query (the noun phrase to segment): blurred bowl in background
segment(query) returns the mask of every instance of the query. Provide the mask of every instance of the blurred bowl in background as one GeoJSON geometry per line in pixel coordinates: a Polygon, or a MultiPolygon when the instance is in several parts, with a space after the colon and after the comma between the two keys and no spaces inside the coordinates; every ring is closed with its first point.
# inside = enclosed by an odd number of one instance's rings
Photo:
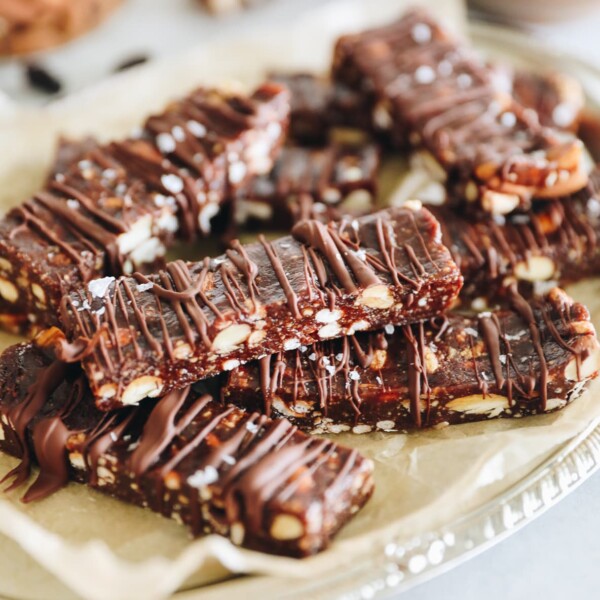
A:
{"type": "Polygon", "coordinates": [[[581,17],[595,9],[600,12],[600,0],[469,0],[469,5],[493,16],[497,16],[502,20],[507,22],[526,21],[532,23],[539,23],[556,22],[581,17]]]}

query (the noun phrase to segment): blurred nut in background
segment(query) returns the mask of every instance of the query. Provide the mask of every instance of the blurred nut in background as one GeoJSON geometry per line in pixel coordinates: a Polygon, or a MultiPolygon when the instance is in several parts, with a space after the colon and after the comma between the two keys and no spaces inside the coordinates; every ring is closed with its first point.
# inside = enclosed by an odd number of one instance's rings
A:
{"type": "Polygon", "coordinates": [[[49,48],[67,42],[99,24],[122,0],[0,0],[0,55],[23,54],[49,48]]]}

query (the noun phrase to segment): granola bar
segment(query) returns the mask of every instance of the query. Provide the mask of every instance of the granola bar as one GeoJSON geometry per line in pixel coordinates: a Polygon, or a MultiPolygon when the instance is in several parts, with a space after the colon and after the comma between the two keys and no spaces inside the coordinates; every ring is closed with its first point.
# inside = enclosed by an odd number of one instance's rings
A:
{"type": "Polygon", "coordinates": [[[371,128],[370,107],[362,94],[340,83],[314,74],[302,72],[298,73],[272,73],[270,79],[285,86],[290,92],[290,136],[297,142],[303,144],[325,144],[335,128],[346,128],[368,132],[371,128]]]}
{"type": "Polygon", "coordinates": [[[0,359],[0,382],[3,392],[0,402],[0,449],[21,458],[19,465],[5,477],[15,486],[26,482],[33,462],[40,466],[39,474],[24,496],[26,502],[42,499],[73,480],[135,505],[148,508],[186,525],[194,536],[214,532],[227,537],[237,545],[266,552],[300,557],[315,553],[326,547],[340,527],[364,505],[373,491],[372,463],[354,451],[325,440],[308,437],[287,421],[271,419],[214,401],[211,396],[187,388],[170,394],[157,401],[148,400],[137,407],[106,414],[97,410],[80,366],[51,361],[31,344],[21,344],[6,350],[0,359]]]}
{"type": "Polygon", "coordinates": [[[224,256],[195,263],[173,262],[157,275],[98,279],[64,297],[60,315],[65,331],[47,331],[38,343],[53,346],[63,359],[76,360],[81,358],[99,407],[103,409],[136,403],[147,396],[156,397],[198,380],[239,366],[242,362],[285,349],[380,327],[390,322],[400,324],[425,319],[443,312],[454,302],[462,283],[460,273],[440,239],[439,225],[428,211],[415,204],[406,207],[389,209],[351,221],[326,224],[311,219],[294,225],[291,236],[245,245],[235,241],[224,256]]]}
{"type": "Polygon", "coordinates": [[[475,308],[481,309],[502,299],[511,285],[517,282],[522,293],[528,295],[558,282],[562,285],[600,274],[600,252],[598,244],[600,233],[600,170],[595,170],[590,176],[589,182],[585,189],[566,198],[540,203],[526,213],[509,215],[501,222],[488,216],[465,216],[448,207],[429,207],[441,225],[444,242],[450,250],[466,281],[460,295],[462,300],[472,302],[475,308]]]}
{"type": "Polygon", "coordinates": [[[374,104],[373,119],[376,126],[390,132],[396,143],[425,149],[444,175],[451,200],[477,207],[494,214],[504,214],[529,208],[532,198],[549,198],[565,195],[583,188],[587,180],[582,143],[573,137],[565,140],[564,133],[540,125],[535,112],[524,108],[510,95],[499,91],[494,84],[492,70],[467,47],[458,41],[426,12],[418,8],[409,11],[399,20],[388,26],[342,37],[338,40],[334,54],[333,75],[336,80],[364,93],[374,104]]]}
{"type": "Polygon", "coordinates": [[[259,224],[261,229],[289,229],[301,218],[306,218],[306,214],[317,215],[322,213],[332,217],[344,214],[359,216],[372,212],[377,190],[377,176],[379,168],[379,148],[372,144],[352,145],[331,144],[319,149],[296,146],[285,147],[276,162],[273,171],[268,175],[257,177],[239,191],[235,201],[235,219],[238,225],[259,224]],[[312,199],[312,206],[308,210],[306,195],[312,199]],[[335,207],[335,211],[329,211],[327,207],[335,207]],[[305,199],[298,200],[303,194],[305,199]]]}
{"type": "Polygon", "coordinates": [[[360,334],[265,357],[242,366],[228,374],[222,392],[223,399],[248,409],[286,417],[300,427],[317,433],[350,431],[361,433],[377,430],[404,431],[422,427],[442,426],[499,417],[518,417],[557,410],[578,397],[587,381],[597,376],[600,365],[600,348],[587,309],[569,298],[562,290],[555,288],[545,298],[529,303],[517,294],[511,296],[511,308],[470,316],[453,314],[401,328],[388,327],[382,332],[360,334]]]}
{"type": "Polygon", "coordinates": [[[68,289],[104,275],[120,275],[160,261],[175,237],[191,238],[198,232],[208,233],[211,218],[216,215],[228,195],[251,176],[269,171],[285,135],[288,97],[287,91],[271,82],[259,88],[249,97],[214,90],[200,89],[170,106],[161,115],[150,117],[139,137],[102,145],[85,140],[79,150],[64,147],[58,158],[62,171],[53,173],[44,189],[7,214],[0,222],[0,325],[14,331],[29,331],[57,323],[60,299],[68,289]]]}

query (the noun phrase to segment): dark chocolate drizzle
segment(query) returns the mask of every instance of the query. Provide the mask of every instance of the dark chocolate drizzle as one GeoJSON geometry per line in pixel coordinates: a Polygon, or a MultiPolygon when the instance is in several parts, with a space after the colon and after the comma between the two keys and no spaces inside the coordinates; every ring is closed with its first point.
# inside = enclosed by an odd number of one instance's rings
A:
{"type": "MultiPolygon", "coordinates": [[[[418,298],[416,293],[438,275],[451,289],[444,302],[455,292],[457,271],[437,241],[437,224],[426,211],[396,208],[352,221],[343,220],[326,226],[314,220],[300,222],[294,229],[293,236],[270,242],[261,237],[258,243],[243,245],[235,240],[226,255],[196,263],[173,262],[153,276],[138,274],[112,282],[103,298],[95,298],[82,290],[67,297],[64,303],[63,320],[67,325],[68,337],[84,345],[85,340],[97,339],[95,347],[86,350],[85,365],[95,363],[119,386],[126,386],[138,367],[134,363],[123,378],[121,365],[133,356],[144,365],[154,361],[158,369],[185,368],[199,379],[218,370],[219,365],[205,358],[213,353],[225,357],[228,353],[212,346],[223,330],[234,324],[248,324],[249,330],[262,329],[274,345],[273,335],[285,336],[285,329],[273,334],[274,319],[291,324],[295,321],[307,340],[316,338],[320,323],[314,319],[315,307],[353,312],[353,322],[361,318],[370,319],[371,309],[355,303],[356,297],[369,287],[380,285],[410,308],[418,298]],[[106,334],[94,337],[101,326],[106,334]],[[183,353],[177,349],[183,343],[188,345],[183,353]],[[196,355],[207,364],[196,364],[196,355]],[[444,263],[444,273],[436,260],[444,263]]],[[[239,349],[238,360],[248,360],[269,353],[259,343],[239,349]]],[[[193,381],[191,376],[180,383],[182,387],[193,381]]]]}
{"type": "MultiPolygon", "coordinates": [[[[42,286],[49,304],[57,304],[59,292],[45,272],[55,269],[65,289],[71,289],[106,275],[118,276],[135,269],[163,264],[164,249],[173,243],[176,236],[191,239],[199,233],[206,234],[207,220],[242,181],[231,181],[229,169],[233,157],[245,169],[247,179],[276,154],[285,133],[288,108],[288,92],[277,84],[265,84],[248,98],[208,89],[200,89],[147,120],[140,135],[120,142],[100,145],[89,139],[83,140],[80,147],[67,143],[60,150],[55,171],[43,190],[10,212],[4,220],[5,235],[11,242],[5,250],[7,259],[12,261],[11,251],[31,258],[22,268],[31,270],[30,279],[42,286]],[[254,164],[253,148],[257,144],[266,151],[261,165],[254,164]],[[145,253],[135,251],[150,239],[158,249],[145,253]]],[[[46,314],[57,306],[38,307],[29,290],[24,290],[18,308],[26,315],[35,314],[36,323],[56,324],[56,316],[46,314]]]]}
{"type": "Polygon", "coordinates": [[[229,376],[222,391],[225,400],[234,399],[253,408],[261,402],[264,412],[290,415],[295,424],[310,428],[316,415],[335,418],[333,422],[375,425],[374,415],[383,413],[375,405],[388,406],[386,414],[402,416],[402,403],[406,398],[412,427],[428,426],[433,392],[440,410],[455,397],[481,394],[484,398],[490,394],[506,396],[510,407],[525,407],[534,413],[547,410],[548,389],[552,389],[552,397],[567,399],[576,382],[566,381],[564,370],[574,356],[578,370],[577,381],[581,381],[581,359],[588,355],[594,343],[594,336],[588,334],[584,342],[572,326],[573,320],[588,321],[590,316],[581,305],[573,305],[563,292],[552,292],[547,298],[534,301],[531,305],[513,289],[511,293],[512,308],[473,316],[450,314],[443,318],[398,328],[394,332],[361,334],[329,342],[322,342],[299,349],[264,357],[255,365],[244,365],[229,376]],[[388,350],[383,361],[377,350],[388,350]],[[363,413],[365,396],[369,403],[363,413]],[[303,402],[313,408],[302,408],[303,402]]]}
{"type": "Polygon", "coordinates": [[[352,478],[352,472],[360,459],[356,452],[339,448],[332,441],[312,439],[298,432],[296,427],[284,420],[272,420],[256,413],[246,413],[232,406],[221,406],[208,395],[199,394],[189,388],[171,393],[157,401],[146,401],[140,406],[105,414],[94,409],[91,395],[84,376],[79,369],[57,362],[35,367],[40,373],[25,372],[38,351],[32,346],[22,345],[16,353],[11,348],[0,360],[3,376],[12,377],[18,391],[21,377],[33,378],[33,382],[23,397],[16,392],[14,407],[8,413],[11,426],[22,443],[23,453],[15,485],[23,483],[30,470],[34,455],[41,473],[22,499],[27,502],[42,499],[65,485],[71,474],[68,452],[80,452],[86,469],[85,478],[91,485],[118,495],[120,484],[127,490],[135,483],[152,509],[170,517],[175,509],[167,481],[174,476],[179,477],[178,496],[185,495],[190,507],[185,516],[196,535],[212,524],[199,510],[198,488],[210,487],[213,495],[221,498],[225,509],[223,517],[216,511],[212,518],[218,522],[217,531],[226,531],[233,523],[243,523],[246,537],[251,540],[267,538],[272,517],[283,510],[299,511],[300,519],[307,508],[294,504],[295,494],[304,494],[305,483],[320,481],[317,500],[335,493],[352,478]],[[107,469],[116,464],[112,482],[104,480],[99,468],[107,469]],[[190,480],[199,473],[206,474],[206,483],[195,483],[190,480]]]}
{"type": "MultiPolygon", "coordinates": [[[[467,182],[476,183],[480,200],[487,189],[517,195],[521,208],[528,206],[533,195],[548,196],[548,190],[554,188],[564,194],[581,189],[585,182],[580,158],[565,166],[556,158],[580,155],[579,141],[572,139],[565,142],[557,130],[540,125],[535,111],[523,108],[511,95],[498,90],[493,67],[487,65],[464,44],[451,36],[426,11],[414,8],[390,26],[340,38],[335,50],[333,74],[337,81],[348,84],[378,105],[375,111],[387,109],[393,139],[402,148],[409,142],[430,151],[447,172],[449,189],[461,195],[456,201],[463,201],[467,182]]],[[[483,201],[478,205],[490,210],[483,201]]]]}

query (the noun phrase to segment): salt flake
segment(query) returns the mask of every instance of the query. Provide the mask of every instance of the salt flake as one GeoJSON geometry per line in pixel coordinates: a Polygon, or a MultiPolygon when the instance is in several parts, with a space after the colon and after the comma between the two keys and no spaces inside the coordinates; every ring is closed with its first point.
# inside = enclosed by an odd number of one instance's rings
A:
{"type": "Polygon", "coordinates": [[[111,276],[106,277],[93,280],[88,283],[88,290],[93,298],[103,298],[106,294],[110,286],[115,280],[115,278],[111,276]]]}

